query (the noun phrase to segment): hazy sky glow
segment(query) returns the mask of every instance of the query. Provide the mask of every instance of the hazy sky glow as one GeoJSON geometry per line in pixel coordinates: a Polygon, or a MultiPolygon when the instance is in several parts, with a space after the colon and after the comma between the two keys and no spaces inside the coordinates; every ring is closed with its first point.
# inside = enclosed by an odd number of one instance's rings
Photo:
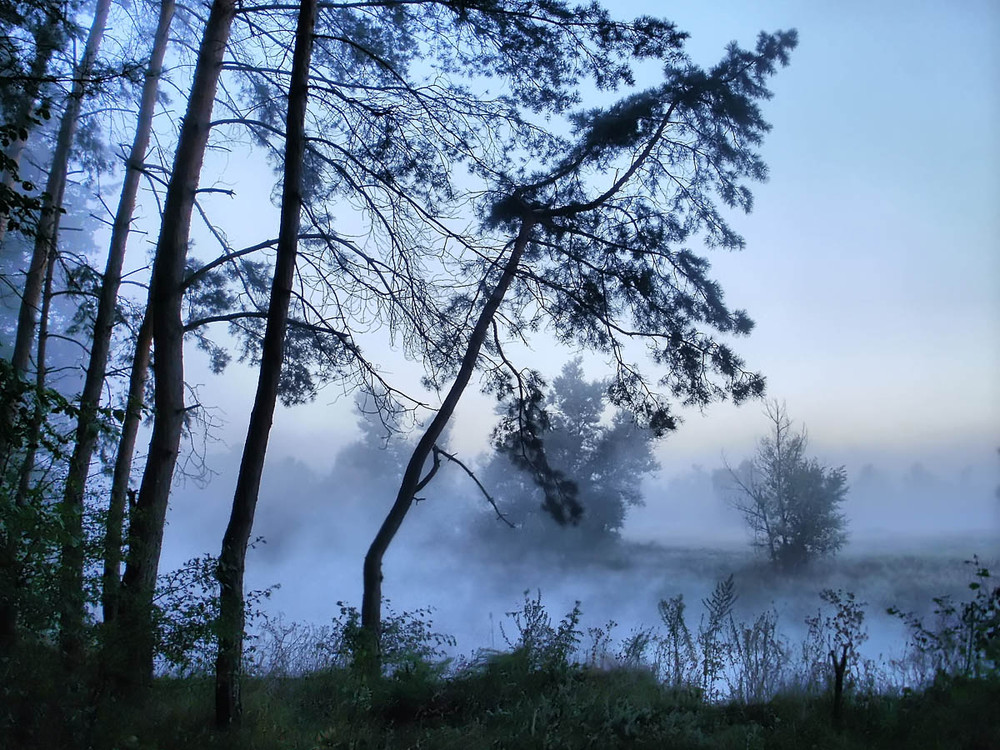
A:
{"type": "MultiPolygon", "coordinates": [[[[796,27],[801,38],[790,67],[776,75],[767,114],[774,127],[762,150],[771,169],[770,182],[757,188],[754,214],[732,218],[748,242],[743,254],[708,253],[732,305],[746,308],[758,324],[753,335],[737,344],[749,364],[767,374],[770,396],[786,400],[794,418],[808,424],[815,445],[836,452],[860,449],[912,452],[926,459],[939,448],[980,446],[974,460],[984,460],[1000,443],[1000,168],[1000,7],[990,2],[935,3],[723,3],[678,5],[668,15],[691,34],[689,48],[698,61],[710,65],[730,39],[751,45],[758,30],[796,27]]],[[[685,425],[662,447],[665,466],[747,447],[763,427],[759,407],[750,404],[738,410],[722,405],[688,415],[685,425]]],[[[310,407],[279,415],[276,452],[300,453],[285,437],[342,426],[345,410],[310,407]]],[[[486,400],[469,398],[457,433],[473,445],[484,440],[486,400]]],[[[251,390],[223,393],[224,407],[233,429],[242,430],[251,390]]],[[[664,12],[660,3],[621,3],[621,14],[664,12]]],[[[324,464],[323,451],[307,450],[304,456],[313,465],[324,464]]],[[[557,356],[547,368],[554,375],[564,358],[557,356]]],[[[405,369],[404,363],[388,362],[394,373],[405,369]]],[[[333,386],[320,403],[338,392],[333,386]]]]}
{"type": "MultiPolygon", "coordinates": [[[[758,328],[737,346],[750,366],[766,373],[770,397],[785,400],[794,420],[807,424],[815,451],[836,461],[918,461],[956,471],[966,464],[992,465],[1000,437],[1000,123],[1000,7],[991,2],[683,3],[667,8],[656,2],[615,3],[621,15],[665,13],[691,35],[688,46],[698,63],[712,64],[730,39],[751,46],[758,31],[795,27],[801,39],[790,66],[777,74],[766,112],[774,127],[762,150],[772,172],[769,183],[757,187],[754,214],[732,218],[748,242],[739,254],[707,253],[732,305],[748,309],[758,328]]],[[[767,425],[757,403],[738,408],[725,404],[685,414],[685,424],[659,448],[665,475],[687,470],[692,463],[719,465],[721,456],[743,456],[767,425]]],[[[338,445],[353,432],[349,397],[332,402],[342,389],[334,384],[311,406],[281,411],[276,417],[271,456],[295,456],[326,472],[338,445]]],[[[204,375],[203,402],[218,405],[227,422],[222,435],[232,448],[241,445],[256,374],[235,366],[223,380],[204,375]]],[[[483,449],[492,419],[490,400],[469,393],[454,434],[457,446],[473,454],[483,449]]],[[[234,247],[274,234],[274,229],[243,221],[226,225],[234,247]]],[[[236,152],[223,179],[245,194],[252,183],[236,152]]],[[[416,374],[399,356],[387,355],[386,370],[415,382],[416,374]]],[[[552,377],[572,353],[532,357],[552,377]]],[[[543,338],[535,352],[551,349],[543,338]]]]}

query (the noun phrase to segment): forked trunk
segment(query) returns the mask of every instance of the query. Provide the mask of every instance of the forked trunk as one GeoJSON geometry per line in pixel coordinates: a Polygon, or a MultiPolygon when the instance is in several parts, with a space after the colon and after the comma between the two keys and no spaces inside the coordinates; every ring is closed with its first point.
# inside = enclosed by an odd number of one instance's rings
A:
{"type": "Polygon", "coordinates": [[[121,590],[119,616],[116,630],[117,642],[110,647],[120,652],[121,660],[112,675],[119,690],[148,684],[152,677],[155,636],[152,612],[154,592],[170,489],[185,420],[182,317],[183,279],[193,207],[210,130],[213,105],[236,6],[235,0],[214,0],[207,20],[166,196],[151,278],[149,298],[155,355],[153,365],[155,391],[153,429],[142,481],[129,524],[128,552],[121,590]]]}
{"type": "MultiPolygon", "coordinates": [[[[126,173],[113,225],[108,256],[100,293],[88,366],[81,398],[75,445],[69,465],[62,504],[62,513],[68,537],[62,548],[60,574],[66,588],[62,593],[60,634],[63,653],[71,654],[79,651],[85,607],[83,592],[84,559],[81,545],[73,543],[81,538],[85,488],[99,431],[97,417],[109,356],[122,270],[142,169],[149,144],[159,82],[175,5],[174,0],[163,0],[143,86],[134,140],[126,165],[126,173]]],[[[108,524],[115,522],[115,513],[109,511],[108,524]]],[[[120,538],[121,514],[117,514],[118,534],[120,538]]]]}

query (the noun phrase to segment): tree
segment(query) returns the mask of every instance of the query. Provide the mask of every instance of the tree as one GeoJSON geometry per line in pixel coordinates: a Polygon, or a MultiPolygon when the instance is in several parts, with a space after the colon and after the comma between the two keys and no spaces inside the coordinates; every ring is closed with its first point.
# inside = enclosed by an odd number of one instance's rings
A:
{"type": "Polygon", "coordinates": [[[118,642],[104,652],[115,661],[110,672],[119,687],[147,684],[152,678],[154,650],[152,604],[169,495],[185,420],[183,353],[184,328],[181,317],[187,254],[192,214],[211,124],[210,119],[232,22],[237,10],[235,0],[214,0],[205,27],[163,210],[160,232],[154,257],[149,296],[153,346],[156,354],[153,364],[155,416],[144,473],[129,526],[128,551],[119,600],[118,642]]]}
{"type": "MultiPolygon", "coordinates": [[[[102,280],[85,380],[80,399],[80,414],[76,430],[76,441],[67,476],[62,504],[68,535],[62,551],[62,573],[64,581],[61,637],[64,652],[72,656],[80,653],[85,607],[83,584],[85,563],[82,546],[77,541],[83,537],[84,493],[98,436],[97,419],[110,353],[123,265],[143,168],[151,136],[155,105],[175,6],[173,0],[162,0],[139,105],[134,139],[128,158],[119,202],[114,219],[107,261],[102,280]]],[[[123,511],[120,504],[110,509],[108,515],[109,531],[113,541],[119,542],[123,511]]],[[[114,596],[109,590],[104,597],[105,601],[114,596]]],[[[106,576],[106,585],[114,586],[106,576]]]]}
{"type": "Polygon", "coordinates": [[[277,256],[263,342],[257,389],[241,462],[230,519],[223,540],[217,574],[220,587],[220,609],[216,671],[216,724],[224,728],[241,722],[240,677],[242,672],[245,603],[243,590],[246,554],[253,523],[269,436],[278,394],[295,269],[302,200],[303,165],[309,71],[317,6],[316,0],[302,0],[299,8],[288,97],[283,187],[277,256]]]}
{"type": "Polygon", "coordinates": [[[838,510],[848,491],[845,468],[825,468],[815,459],[806,457],[807,439],[805,431],[795,433],[785,407],[775,401],[768,405],[766,413],[771,425],[771,434],[760,441],[754,459],[743,462],[737,469],[729,468],[723,485],[732,505],[743,514],[756,547],[765,550],[771,563],[784,570],[795,570],[817,556],[834,553],[846,543],[846,517],[838,510]]]}
{"type": "MultiPolygon", "coordinates": [[[[38,328],[38,315],[47,305],[42,291],[51,290],[52,276],[57,248],[60,219],[69,170],[71,153],[89,78],[96,64],[111,5],[110,0],[97,0],[94,17],[82,56],[74,71],[74,82],[63,112],[50,168],[30,262],[25,278],[11,363],[14,375],[20,378],[28,373],[32,348],[38,328]]],[[[15,631],[17,602],[2,602],[0,606],[0,640],[6,643],[15,631]]],[[[11,429],[9,404],[0,413],[0,456],[5,460],[9,447],[8,436],[11,429]]],[[[1,544],[9,548],[4,555],[4,565],[0,575],[16,575],[8,570],[7,561],[16,558],[16,534],[6,529],[1,544]]],[[[44,361],[37,361],[36,370],[39,380],[44,378],[44,361]]],[[[26,472],[31,470],[30,461],[25,462],[26,472]]],[[[44,355],[44,344],[38,352],[44,355]]],[[[33,460],[33,454],[29,451],[29,459],[33,460]]]]}
{"type": "MultiPolygon", "coordinates": [[[[542,435],[549,463],[576,484],[582,515],[575,528],[566,528],[543,511],[544,496],[529,473],[518,468],[513,454],[519,447],[507,434],[496,447],[497,452],[483,472],[482,480],[495,496],[504,515],[523,530],[518,539],[529,545],[545,544],[591,551],[594,545],[617,539],[629,508],[642,504],[640,486],[644,476],[658,468],[652,453],[653,435],[635,425],[629,414],[619,409],[607,414],[609,404],[608,381],[586,381],[579,358],[565,364],[546,399],[547,425],[542,435]]],[[[498,529],[507,544],[512,537],[504,530],[498,529]]]]}
{"type": "Polygon", "coordinates": [[[745,312],[726,307],[720,287],[707,276],[708,263],[682,245],[702,231],[707,245],[739,249],[744,241],[726,223],[714,200],[749,211],[753,198],[744,180],[763,179],[767,170],[755,149],[768,129],[757,102],[771,96],[766,83],[797,43],[796,33],[761,34],[753,52],[731,45],[722,61],[707,72],[695,65],[680,50],[685,35],[675,33],[656,53],[666,62],[662,85],[628,96],[610,107],[576,114],[574,141],[558,145],[541,158],[540,171],[499,172],[482,210],[484,235],[496,237],[498,245],[471,268],[481,276],[467,283],[475,292],[457,297],[453,317],[464,322],[455,333],[452,346],[437,355],[437,372],[456,373],[439,407],[415,446],[393,505],[366,554],[363,576],[362,628],[377,657],[381,613],[382,559],[420,490],[433,475],[437,465],[424,469],[476,368],[485,368],[487,387],[502,399],[513,394],[515,407],[499,429],[515,440],[517,461],[534,474],[545,497],[544,505],[558,520],[572,521],[581,515],[575,485],[548,463],[542,438],[545,416],[537,373],[517,367],[506,352],[500,326],[518,340],[545,324],[558,339],[603,354],[615,364],[615,377],[608,391],[614,404],[628,409],[639,423],[659,436],[677,427],[667,401],[625,357],[628,341],[643,342],[663,374],[658,383],[685,403],[700,405],[731,396],[737,402],[763,393],[763,376],[746,370],[742,360],[712,333],[747,335],[753,324],[745,312]]]}

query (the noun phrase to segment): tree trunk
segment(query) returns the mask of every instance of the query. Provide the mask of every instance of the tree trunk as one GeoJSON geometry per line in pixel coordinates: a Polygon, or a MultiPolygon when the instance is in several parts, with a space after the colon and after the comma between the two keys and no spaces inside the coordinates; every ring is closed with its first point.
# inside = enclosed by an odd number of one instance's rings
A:
{"type": "Polygon", "coordinates": [[[385,554],[413,502],[414,497],[421,483],[421,473],[436,443],[451,417],[470,380],[490,325],[514,277],[524,251],[528,244],[535,220],[527,214],[522,217],[520,229],[502,274],[479,316],[473,329],[457,375],[439,410],[418,442],[406,467],[397,497],[365,556],[363,576],[362,625],[365,640],[363,657],[368,663],[364,666],[373,676],[380,672],[380,647],[382,562],[385,554]]]}
{"type": "Polygon", "coordinates": [[[155,640],[152,606],[169,494],[185,419],[184,397],[182,300],[183,281],[192,212],[211,124],[211,114],[236,5],[234,0],[214,0],[205,28],[164,205],[162,220],[153,266],[149,295],[155,356],[152,368],[155,388],[153,429],[142,481],[129,526],[128,552],[121,590],[118,629],[122,671],[114,676],[118,689],[147,685],[152,677],[155,640]]]}
{"type": "Polygon", "coordinates": [[[36,455],[38,450],[42,424],[46,417],[42,396],[46,383],[46,354],[48,339],[48,326],[51,304],[56,255],[52,253],[49,257],[46,270],[39,323],[38,338],[36,350],[35,391],[35,408],[29,425],[26,441],[26,451],[22,461],[17,492],[15,496],[15,505],[19,508],[27,508],[31,482],[34,472],[36,455]]]}
{"type": "MultiPolygon", "coordinates": [[[[85,84],[94,66],[107,21],[111,0],[99,0],[82,59],[74,72],[74,86],[68,98],[61,122],[46,187],[47,198],[44,202],[37,229],[32,256],[25,279],[11,361],[11,368],[14,378],[23,377],[29,368],[31,350],[35,337],[38,309],[50,256],[56,252],[59,222],[65,190],[71,151],[85,92],[85,84]]],[[[0,542],[5,549],[0,590],[14,592],[17,587],[16,559],[18,554],[16,535],[8,530],[0,542]]],[[[12,595],[0,603],[0,654],[12,648],[12,643],[7,643],[7,638],[16,638],[17,600],[12,595]]],[[[11,404],[0,412],[0,463],[6,463],[10,447],[9,437],[13,416],[11,404]]]]}
{"type": "Polygon", "coordinates": [[[11,361],[16,372],[23,373],[27,371],[37,323],[37,313],[49,255],[56,248],[60,213],[66,185],[70,156],[85,92],[85,85],[94,66],[106,26],[111,0],[98,0],[94,18],[88,37],[83,57],[74,72],[74,84],[60,122],[60,128],[46,186],[47,197],[44,203],[38,225],[33,252],[23,290],[14,348],[11,361]]]}
{"type": "Polygon", "coordinates": [[[55,262],[55,255],[51,254],[47,264],[36,354],[36,371],[34,388],[35,402],[33,413],[26,427],[24,442],[25,450],[19,469],[18,485],[14,499],[13,513],[7,520],[7,536],[5,540],[4,562],[8,567],[12,588],[6,593],[13,608],[10,612],[9,632],[4,634],[10,638],[8,644],[10,649],[14,648],[18,636],[16,620],[24,582],[22,573],[23,565],[19,545],[24,517],[28,512],[29,496],[42,425],[46,417],[42,396],[47,372],[45,364],[46,357],[48,321],[52,295],[52,286],[55,262]]]}
{"type": "Polygon", "coordinates": [[[295,268],[302,196],[302,171],[305,143],[305,120],[313,30],[315,23],[317,0],[301,0],[288,96],[283,186],[278,245],[256,393],[242,458],[229,522],[224,536],[217,572],[220,588],[220,615],[216,669],[216,723],[221,728],[240,725],[242,717],[240,686],[245,619],[244,586],[245,557],[252,527],[283,361],[285,336],[295,268]]]}
{"type": "MultiPolygon", "coordinates": [[[[86,377],[81,397],[75,447],[69,465],[62,505],[62,513],[68,537],[62,548],[60,574],[65,586],[61,598],[60,638],[63,655],[79,655],[85,608],[83,593],[83,547],[75,542],[83,536],[84,492],[99,431],[97,417],[110,349],[122,269],[143,165],[150,138],[159,82],[175,5],[174,0],[163,0],[143,86],[134,140],[126,166],[126,173],[114,221],[108,257],[102,283],[86,377]]],[[[109,522],[114,520],[109,512],[109,522]]]]}
{"type": "Polygon", "coordinates": [[[151,312],[147,309],[138,333],[131,369],[125,413],[118,445],[113,473],[106,530],[103,551],[102,600],[102,618],[106,633],[117,619],[122,557],[123,531],[127,501],[130,495],[129,483],[144,398],[145,385],[149,368],[152,338],[151,312]]]}

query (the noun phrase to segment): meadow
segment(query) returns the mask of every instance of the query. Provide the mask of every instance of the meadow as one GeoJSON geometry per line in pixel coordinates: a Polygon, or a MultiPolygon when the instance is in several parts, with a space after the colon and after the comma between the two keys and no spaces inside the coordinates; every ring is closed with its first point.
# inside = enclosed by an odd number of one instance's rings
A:
{"type": "MultiPolygon", "coordinates": [[[[89,691],[86,675],[72,692],[59,682],[54,656],[40,647],[9,705],[12,747],[78,746],[121,750],[230,747],[251,748],[731,748],[1000,748],[1000,591],[990,574],[997,561],[963,556],[972,539],[947,544],[882,551],[860,547],[794,575],[778,575],[742,551],[625,544],[596,556],[587,566],[565,559],[531,563],[553,580],[598,582],[605,575],[617,589],[659,570],[664,593],[681,580],[688,594],[665,595],[655,603],[656,621],[638,623],[605,611],[588,618],[585,605],[549,605],[544,589],[525,592],[498,620],[493,646],[464,653],[429,608],[389,613],[382,638],[383,675],[374,678],[357,667],[358,615],[349,604],[328,624],[296,623],[274,615],[258,618],[249,647],[243,695],[245,718],[241,730],[227,734],[212,729],[211,648],[203,641],[172,663],[163,662],[150,700],[141,705],[107,701],[89,691]]],[[[511,577],[509,563],[494,572],[511,577]]]]}

